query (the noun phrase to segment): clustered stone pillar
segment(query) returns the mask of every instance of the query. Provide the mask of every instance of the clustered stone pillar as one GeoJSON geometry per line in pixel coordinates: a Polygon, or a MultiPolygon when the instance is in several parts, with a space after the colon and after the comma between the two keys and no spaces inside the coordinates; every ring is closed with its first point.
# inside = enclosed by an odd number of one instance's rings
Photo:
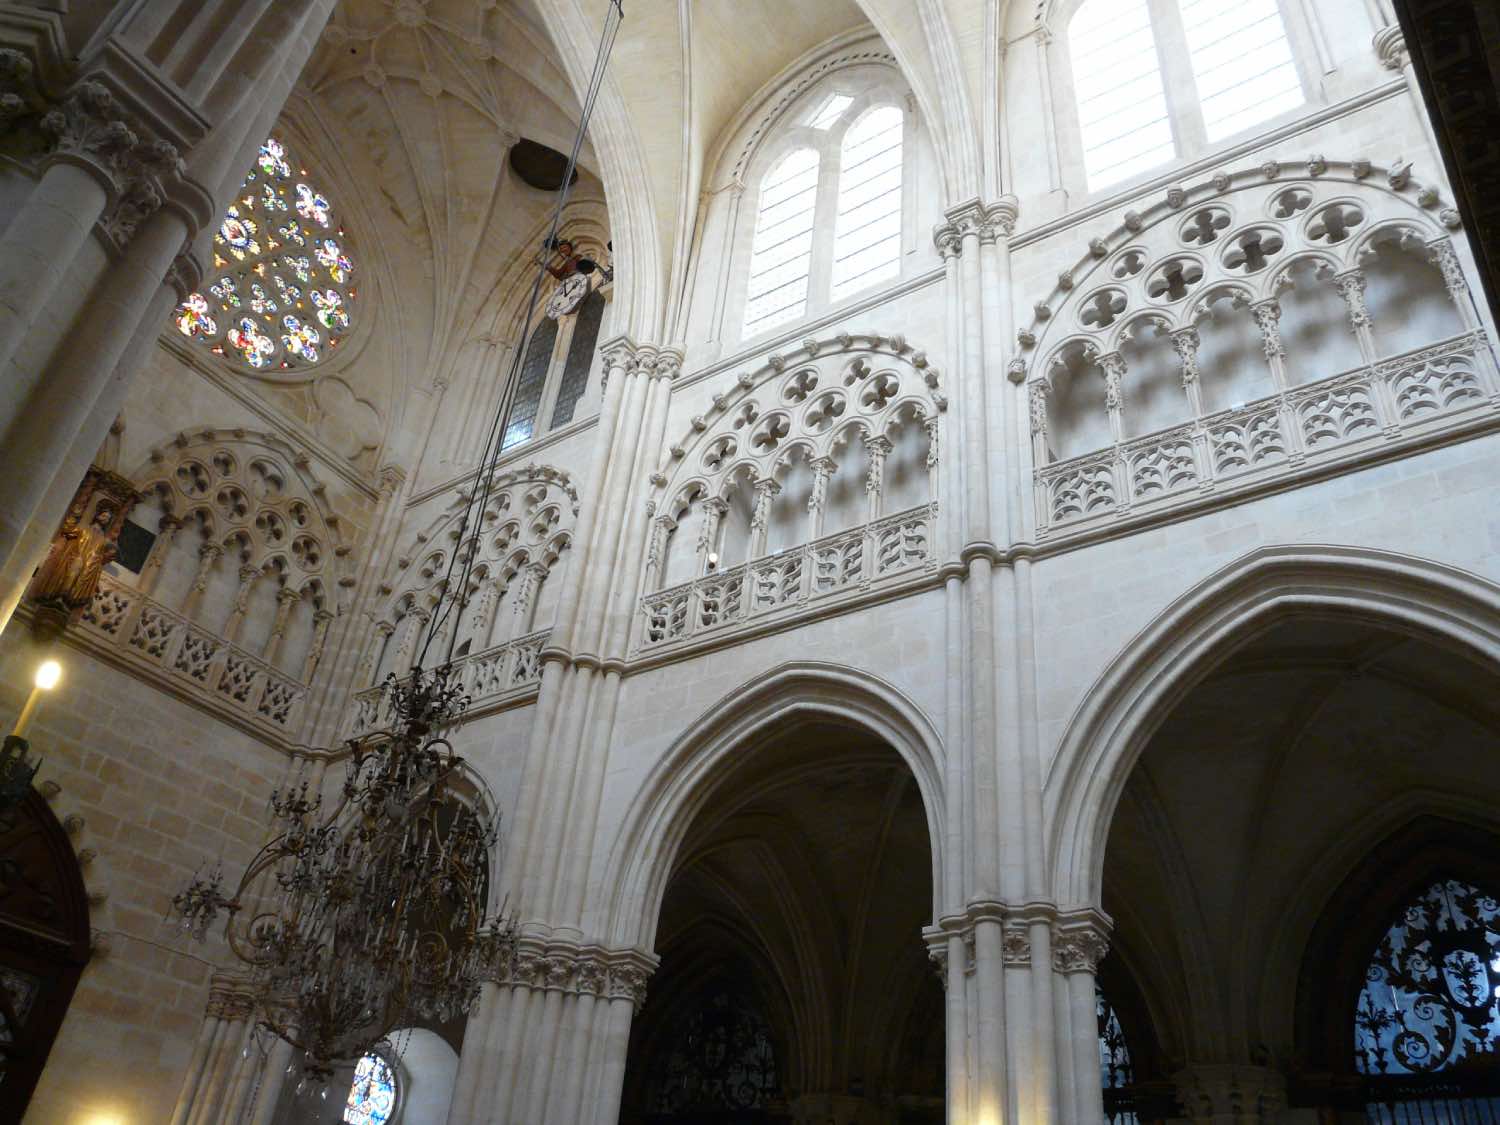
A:
{"type": "Polygon", "coordinates": [[[641,999],[656,958],[644,950],[610,949],[583,933],[585,891],[616,715],[633,599],[643,577],[653,511],[647,507],[655,451],[662,447],[671,385],[681,368],[680,349],[643,345],[619,336],[603,346],[608,377],[598,427],[600,447],[584,488],[572,563],[566,572],[554,627],[542,656],[542,680],[502,880],[519,918],[522,938],[515,961],[503,978],[486,987],[479,1010],[471,1017],[449,1120],[483,1120],[489,1125],[615,1125],[633,1008],[641,999]]]}
{"type": "Polygon", "coordinates": [[[205,1014],[170,1125],[212,1125],[232,1121],[267,1121],[274,1107],[274,1095],[279,1086],[264,1082],[269,1060],[252,1041],[256,1016],[255,996],[247,979],[228,973],[218,973],[210,981],[210,992],[205,1014]]]}
{"type": "Polygon", "coordinates": [[[206,241],[299,75],[336,0],[225,0],[185,19],[161,21],[170,5],[115,1],[64,16],[59,5],[0,5],[0,127],[36,142],[9,175],[20,188],[15,208],[0,232],[0,436],[13,463],[28,466],[0,496],[0,628],[8,622],[82,474],[118,416],[127,386],[153,346],[174,303],[196,287],[202,271],[195,242],[206,241]]]}

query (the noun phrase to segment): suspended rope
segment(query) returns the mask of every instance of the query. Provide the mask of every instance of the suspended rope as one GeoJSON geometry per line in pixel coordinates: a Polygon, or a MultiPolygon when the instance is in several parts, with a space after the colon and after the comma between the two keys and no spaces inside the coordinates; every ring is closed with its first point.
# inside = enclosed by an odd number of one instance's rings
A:
{"type": "MultiPolygon", "coordinates": [[[[519,380],[519,374],[547,270],[548,252],[555,248],[580,153],[603,82],[608,61],[623,15],[622,0],[609,0],[594,63],[582,103],[581,114],[547,233],[543,239],[537,271],[526,307],[518,343],[513,353],[505,386],[487,436],[474,488],[469,493],[459,522],[457,544],[447,566],[437,608],[427,626],[426,635],[414,666],[423,667],[432,644],[441,636],[448,622],[467,603],[470,581],[479,550],[479,541],[484,529],[484,518],[504,448],[504,439],[519,380]]],[[[452,663],[459,630],[456,623],[448,633],[441,663],[452,663]]]]}

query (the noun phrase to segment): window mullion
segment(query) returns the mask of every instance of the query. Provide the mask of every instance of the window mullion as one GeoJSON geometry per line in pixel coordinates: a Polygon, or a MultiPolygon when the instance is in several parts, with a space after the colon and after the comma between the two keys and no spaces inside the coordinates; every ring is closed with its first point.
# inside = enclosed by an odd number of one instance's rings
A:
{"type": "Polygon", "coordinates": [[[576,309],[573,314],[558,319],[558,328],[532,435],[533,439],[540,436],[549,429],[556,402],[562,375],[577,319],[576,309]]]}
{"type": "Polygon", "coordinates": [[[819,175],[814,212],[814,232],[809,272],[807,310],[809,314],[827,307],[830,303],[834,231],[836,223],[838,187],[841,173],[841,156],[840,147],[825,141],[820,149],[819,175]]]}
{"type": "Polygon", "coordinates": [[[1178,0],[1149,0],[1153,31],[1178,158],[1187,158],[1204,151],[1208,147],[1207,135],[1178,0]]]}

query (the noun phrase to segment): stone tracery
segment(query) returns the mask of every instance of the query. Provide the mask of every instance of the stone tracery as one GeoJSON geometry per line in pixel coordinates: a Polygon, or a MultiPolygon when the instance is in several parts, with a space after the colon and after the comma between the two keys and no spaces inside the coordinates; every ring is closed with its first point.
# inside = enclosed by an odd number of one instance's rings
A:
{"type": "Polygon", "coordinates": [[[643,648],[826,595],[868,587],[873,580],[936,565],[937,436],[945,406],[938,369],[900,336],[842,334],[833,340],[806,340],[797,354],[768,356],[760,370],[741,374],[733,391],[715,395],[709,418],[694,417],[690,434],[670,448],[676,471],[660,477],[653,502],[657,508],[648,542],[643,648]],[[654,590],[687,577],[689,581],[656,595],[654,590]]]}
{"type": "Polygon", "coordinates": [[[307,169],[293,169],[291,152],[273,136],[265,141],[236,201],[226,210],[212,244],[212,270],[205,291],[189,293],[173,313],[172,322],[178,334],[256,372],[314,367],[341,343],[351,328],[355,304],[355,263],[348,250],[346,234],[326,197],[306,181],[307,169]]]}
{"type": "Polygon", "coordinates": [[[1088,255],[1062,278],[1018,337],[1020,347],[1008,368],[1012,381],[1029,380],[1039,529],[1087,523],[1176,497],[1239,485],[1259,474],[1281,472],[1376,433],[1395,439],[1413,427],[1490,402],[1496,371],[1472,302],[1452,266],[1454,252],[1446,228],[1457,222],[1434,193],[1393,172],[1382,177],[1367,161],[1337,162],[1314,156],[1300,171],[1274,163],[1173,193],[1142,216],[1133,214],[1108,240],[1094,239],[1088,255]],[[1347,346],[1305,330],[1322,291],[1332,292],[1348,330],[1347,346]],[[1380,308],[1372,311],[1371,279],[1378,283],[1380,308]]]}

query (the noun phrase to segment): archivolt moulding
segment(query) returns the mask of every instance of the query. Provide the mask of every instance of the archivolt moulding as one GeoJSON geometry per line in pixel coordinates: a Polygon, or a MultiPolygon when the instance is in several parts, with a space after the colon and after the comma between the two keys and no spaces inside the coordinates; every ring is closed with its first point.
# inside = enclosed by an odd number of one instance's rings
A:
{"type": "Polygon", "coordinates": [[[1053,886],[1058,902],[1088,904],[1100,902],[1105,845],[1111,820],[1128,776],[1154,732],[1188,691],[1247,636],[1293,614],[1352,615],[1455,647],[1500,669],[1500,587],[1470,572],[1425,559],[1367,548],[1324,545],[1262,547],[1220,570],[1169,605],[1127,645],[1084,694],[1068,724],[1045,781],[1044,798],[1053,886]]]}
{"type": "Polygon", "coordinates": [[[883,437],[896,423],[906,420],[932,424],[948,403],[941,391],[941,375],[922,350],[914,349],[903,336],[874,333],[843,333],[824,339],[809,338],[791,353],[767,355],[759,366],[740,373],[733,390],[715,395],[706,415],[693,417],[689,431],[670,447],[671,467],[653,476],[653,501],[680,506],[695,496],[721,497],[743,474],[757,480],[775,478],[798,453],[810,459],[828,456],[855,437],[883,437]]]}
{"type": "Polygon", "coordinates": [[[1081,345],[1094,355],[1113,353],[1138,327],[1148,322],[1168,331],[1194,327],[1220,296],[1248,304],[1274,298],[1288,286],[1291,267],[1309,261],[1321,272],[1334,274],[1356,268],[1383,239],[1418,240],[1447,274],[1457,266],[1447,232],[1459,228],[1459,216],[1435,188],[1418,183],[1405,163],[1382,169],[1363,159],[1337,162],[1315,155],[1302,162],[1267,161],[1256,167],[1218,173],[1199,185],[1169,188],[1163,198],[1140,211],[1126,211],[1121,224],[1106,236],[1093,239],[1076,264],[1063,272],[1046,298],[1035,303],[1033,319],[1018,332],[1018,349],[1007,368],[1010,381],[1050,382],[1061,356],[1070,346],[1081,345]]]}
{"type": "Polygon", "coordinates": [[[875,733],[897,752],[912,771],[924,805],[933,863],[934,916],[943,886],[947,815],[942,780],[943,744],[936,727],[919,706],[895,686],[872,674],[847,667],[812,661],[785,663],[746,682],[687,725],[651,768],[628,807],[607,861],[601,885],[608,896],[593,905],[595,930],[612,946],[649,949],[653,944],[660,905],[682,841],[698,813],[742,759],[744,747],[786,721],[804,718],[840,721],[875,733]]]}

